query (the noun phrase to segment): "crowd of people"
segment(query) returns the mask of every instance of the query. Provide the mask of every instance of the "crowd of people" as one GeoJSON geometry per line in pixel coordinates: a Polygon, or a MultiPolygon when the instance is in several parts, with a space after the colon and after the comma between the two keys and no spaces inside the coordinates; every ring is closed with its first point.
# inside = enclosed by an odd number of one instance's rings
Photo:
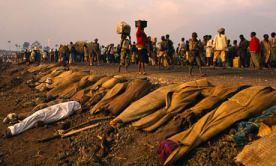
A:
{"type": "Polygon", "coordinates": [[[160,42],[157,42],[157,38],[152,38],[146,35],[143,27],[138,27],[136,34],[137,41],[132,43],[130,35],[121,34],[121,43],[117,45],[111,44],[104,46],[99,44],[98,39],[90,42],[71,42],[67,45],[60,45],[58,49],[41,50],[36,47],[31,50],[27,49],[19,54],[18,55],[18,62],[23,63],[58,63],[62,65],[85,64],[92,66],[99,65],[105,63],[118,63],[119,67],[118,71],[120,72],[123,65],[126,69],[131,64],[138,64],[139,73],[145,74],[145,64],[156,66],[160,68],[170,69],[173,65],[183,65],[189,67],[189,73],[192,74],[193,67],[196,65],[199,69],[200,73],[203,74],[201,68],[202,66],[221,67],[239,67],[246,68],[250,67],[258,69],[276,67],[276,41],[275,32],[270,34],[272,35],[264,34],[262,40],[258,39],[256,33],[252,32],[250,35],[251,39],[247,40],[244,35],[240,35],[239,40],[233,40],[233,43],[228,39],[224,28],[220,28],[216,36],[204,35],[202,40],[199,39],[196,32],[192,33],[191,38],[187,40],[183,37],[175,48],[169,34],[162,36],[160,42]]]}

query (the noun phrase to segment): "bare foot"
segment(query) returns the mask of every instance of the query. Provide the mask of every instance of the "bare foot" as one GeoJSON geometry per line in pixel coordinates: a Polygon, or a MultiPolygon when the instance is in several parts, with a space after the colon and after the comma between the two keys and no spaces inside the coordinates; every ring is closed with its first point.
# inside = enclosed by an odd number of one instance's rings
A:
{"type": "Polygon", "coordinates": [[[10,129],[8,128],[7,128],[4,134],[4,138],[8,138],[12,137],[12,134],[10,129]]]}
{"type": "Polygon", "coordinates": [[[119,119],[115,119],[110,122],[110,126],[114,128],[118,125],[117,124],[121,123],[123,122],[119,119]]]}

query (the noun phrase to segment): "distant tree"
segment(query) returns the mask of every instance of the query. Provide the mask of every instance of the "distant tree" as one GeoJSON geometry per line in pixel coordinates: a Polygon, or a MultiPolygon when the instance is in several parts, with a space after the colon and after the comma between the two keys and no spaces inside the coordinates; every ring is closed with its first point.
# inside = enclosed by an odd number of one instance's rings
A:
{"type": "Polygon", "coordinates": [[[30,43],[28,42],[24,42],[23,44],[23,48],[24,50],[29,48],[30,47],[30,43]]]}
{"type": "Polygon", "coordinates": [[[38,47],[36,48],[42,49],[42,46],[40,42],[36,41],[31,44],[31,48],[38,47]]]}

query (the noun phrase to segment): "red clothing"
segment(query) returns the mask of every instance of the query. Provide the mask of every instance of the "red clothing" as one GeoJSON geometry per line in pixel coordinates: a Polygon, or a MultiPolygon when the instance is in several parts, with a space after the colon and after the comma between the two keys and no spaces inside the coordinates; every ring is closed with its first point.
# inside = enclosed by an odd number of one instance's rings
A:
{"type": "Polygon", "coordinates": [[[147,36],[144,31],[143,32],[139,26],[136,34],[137,41],[137,45],[136,43],[137,48],[142,48],[146,47],[146,45],[148,42],[147,36]]]}
{"type": "Polygon", "coordinates": [[[259,53],[260,51],[260,42],[258,38],[256,37],[252,37],[250,43],[249,44],[249,48],[250,52],[259,53]]]}

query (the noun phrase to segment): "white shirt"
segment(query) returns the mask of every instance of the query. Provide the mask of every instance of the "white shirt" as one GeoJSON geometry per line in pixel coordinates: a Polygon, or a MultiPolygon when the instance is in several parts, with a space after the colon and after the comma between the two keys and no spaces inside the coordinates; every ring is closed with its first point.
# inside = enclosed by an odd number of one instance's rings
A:
{"type": "Polygon", "coordinates": [[[180,43],[180,50],[185,50],[185,45],[186,43],[182,41],[180,43]]]}
{"type": "Polygon", "coordinates": [[[215,50],[224,51],[227,49],[227,39],[225,35],[221,35],[217,34],[214,39],[213,46],[215,50]]]}
{"type": "Polygon", "coordinates": [[[103,55],[105,52],[105,48],[101,47],[101,54],[103,55]]]}
{"type": "Polygon", "coordinates": [[[212,39],[208,40],[208,41],[206,45],[206,57],[211,57],[212,56],[213,48],[213,40],[212,39]]]}

